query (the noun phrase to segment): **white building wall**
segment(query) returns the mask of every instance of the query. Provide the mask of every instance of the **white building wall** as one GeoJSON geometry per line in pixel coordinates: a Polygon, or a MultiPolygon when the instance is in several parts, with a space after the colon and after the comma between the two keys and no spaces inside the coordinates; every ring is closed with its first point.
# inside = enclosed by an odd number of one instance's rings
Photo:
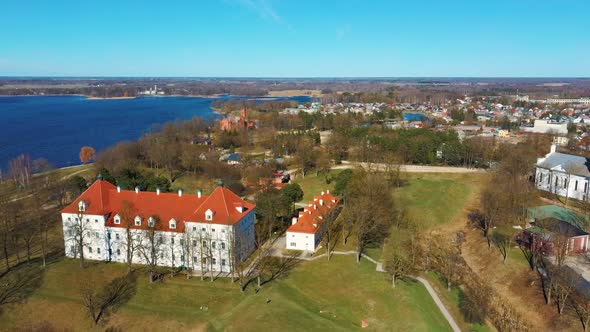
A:
{"type": "Polygon", "coordinates": [[[549,170],[537,166],[535,180],[537,189],[553,193],[564,197],[573,198],[579,200],[590,200],[590,178],[574,175],[569,175],[565,173],[549,170]]]}
{"type": "Polygon", "coordinates": [[[315,235],[313,234],[293,232],[286,232],[286,245],[287,249],[294,250],[299,250],[312,251],[312,252],[316,250],[315,239],[315,235]]]}
{"type": "MultiPolygon", "coordinates": [[[[156,232],[158,259],[156,265],[170,267],[186,267],[196,271],[214,271],[231,272],[231,261],[232,251],[236,250],[237,257],[241,261],[247,259],[255,249],[254,228],[254,211],[251,211],[237,223],[233,225],[221,225],[202,222],[185,222],[185,232],[156,232]],[[232,241],[237,242],[232,247],[232,241]]],[[[122,227],[104,227],[105,216],[85,215],[82,219],[84,230],[86,234],[84,240],[85,244],[84,255],[85,259],[111,261],[123,263],[127,263],[127,236],[126,229],[122,227]]],[[[78,221],[79,215],[62,213],[64,235],[65,253],[67,257],[78,258],[78,249],[70,226],[78,221]]],[[[146,235],[147,231],[132,229],[133,247],[147,246],[146,235]]],[[[140,250],[136,248],[133,255],[132,264],[146,264],[147,261],[140,250]]]]}

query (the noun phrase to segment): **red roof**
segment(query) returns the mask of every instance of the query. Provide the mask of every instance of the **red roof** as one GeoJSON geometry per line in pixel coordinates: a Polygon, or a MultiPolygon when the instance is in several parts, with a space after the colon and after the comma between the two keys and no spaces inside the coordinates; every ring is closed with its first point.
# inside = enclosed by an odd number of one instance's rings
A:
{"type": "Polygon", "coordinates": [[[149,217],[159,217],[160,223],[155,227],[161,231],[184,232],[184,221],[232,225],[254,209],[255,205],[243,200],[227,188],[219,186],[209,195],[198,196],[193,194],[162,193],[128,190],[122,190],[118,192],[115,186],[105,180],[97,180],[73,202],[60,212],[65,213],[78,213],[78,203],[83,200],[87,205],[85,214],[92,215],[104,215],[107,219],[105,226],[125,228],[123,224],[114,224],[114,218],[120,211],[122,201],[129,201],[135,210],[132,216],[139,216],[142,220],[141,226],[136,226],[133,222],[131,228],[140,229],[147,229],[147,221],[149,217]],[[206,220],[205,213],[208,209],[213,212],[213,220],[206,220]],[[175,219],[177,224],[175,229],[168,228],[170,219],[175,219]],[[242,212],[238,211],[237,207],[243,207],[242,212]]]}
{"type": "Polygon", "coordinates": [[[339,198],[327,192],[322,192],[321,195],[314,196],[314,200],[308,203],[303,212],[300,213],[296,223],[290,226],[287,230],[287,232],[292,232],[314,234],[319,230],[321,225],[328,216],[332,210],[336,207],[339,202],[339,198]]]}

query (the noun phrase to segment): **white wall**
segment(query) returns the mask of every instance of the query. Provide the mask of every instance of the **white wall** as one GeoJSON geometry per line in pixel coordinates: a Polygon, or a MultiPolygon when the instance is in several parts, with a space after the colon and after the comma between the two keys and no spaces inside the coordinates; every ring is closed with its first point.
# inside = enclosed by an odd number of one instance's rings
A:
{"type": "Polygon", "coordinates": [[[286,232],[286,245],[287,249],[296,250],[315,251],[316,248],[315,243],[315,235],[313,234],[293,232],[286,232]]]}
{"type": "MultiPolygon", "coordinates": [[[[157,265],[171,267],[188,267],[196,271],[204,270],[231,272],[231,254],[234,249],[240,262],[247,259],[255,249],[254,228],[254,211],[251,211],[237,223],[233,225],[220,225],[207,223],[185,222],[185,232],[157,232],[156,236],[159,240],[157,265]],[[235,240],[238,244],[232,247],[231,243],[235,240]]],[[[88,215],[83,217],[84,229],[87,234],[84,240],[85,244],[84,255],[85,259],[111,261],[123,263],[127,262],[127,243],[126,229],[122,227],[104,227],[105,217],[101,216],[88,215]]],[[[77,214],[62,213],[64,235],[65,253],[67,257],[75,258],[79,257],[73,236],[70,232],[71,225],[76,223],[77,214]]],[[[132,230],[134,246],[148,246],[144,230],[132,230]]],[[[146,260],[140,249],[134,249],[133,264],[146,264],[146,260]]]]}
{"type": "Polygon", "coordinates": [[[565,173],[550,170],[537,167],[535,176],[536,186],[539,190],[547,191],[565,197],[573,198],[579,200],[590,200],[590,179],[581,176],[573,175],[569,175],[565,173]]]}

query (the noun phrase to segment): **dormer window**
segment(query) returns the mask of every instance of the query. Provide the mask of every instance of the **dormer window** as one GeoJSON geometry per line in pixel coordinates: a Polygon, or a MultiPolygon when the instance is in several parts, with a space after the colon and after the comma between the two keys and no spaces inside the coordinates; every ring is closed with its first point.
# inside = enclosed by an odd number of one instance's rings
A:
{"type": "Polygon", "coordinates": [[[148,220],[148,226],[150,227],[154,227],[155,225],[155,218],[151,217],[149,217],[148,220]]]}
{"type": "Polygon", "coordinates": [[[134,220],[135,224],[135,226],[141,226],[141,222],[142,220],[140,216],[136,216],[134,220]]]}
{"type": "Polygon", "coordinates": [[[206,220],[211,221],[213,218],[214,212],[210,209],[208,209],[205,213],[205,218],[206,220]]]}
{"type": "Polygon", "coordinates": [[[78,205],[80,213],[81,212],[87,211],[86,210],[86,203],[84,201],[80,201],[78,205]]]}
{"type": "Polygon", "coordinates": [[[114,224],[118,224],[117,225],[121,223],[121,219],[119,215],[117,214],[114,218],[114,224]]]}
{"type": "Polygon", "coordinates": [[[175,219],[171,219],[169,222],[169,228],[172,229],[176,229],[176,221],[175,219]]]}

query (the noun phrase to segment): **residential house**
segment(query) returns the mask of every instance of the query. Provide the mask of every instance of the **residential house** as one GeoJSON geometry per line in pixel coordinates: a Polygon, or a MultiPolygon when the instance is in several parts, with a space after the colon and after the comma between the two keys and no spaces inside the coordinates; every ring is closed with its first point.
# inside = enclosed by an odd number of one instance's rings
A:
{"type": "Polygon", "coordinates": [[[309,202],[298,216],[293,218],[291,226],[287,229],[286,236],[286,248],[292,250],[301,250],[313,252],[317,250],[323,236],[330,221],[335,219],[335,214],[339,213],[339,198],[326,191],[314,197],[313,201],[309,202]]]}

